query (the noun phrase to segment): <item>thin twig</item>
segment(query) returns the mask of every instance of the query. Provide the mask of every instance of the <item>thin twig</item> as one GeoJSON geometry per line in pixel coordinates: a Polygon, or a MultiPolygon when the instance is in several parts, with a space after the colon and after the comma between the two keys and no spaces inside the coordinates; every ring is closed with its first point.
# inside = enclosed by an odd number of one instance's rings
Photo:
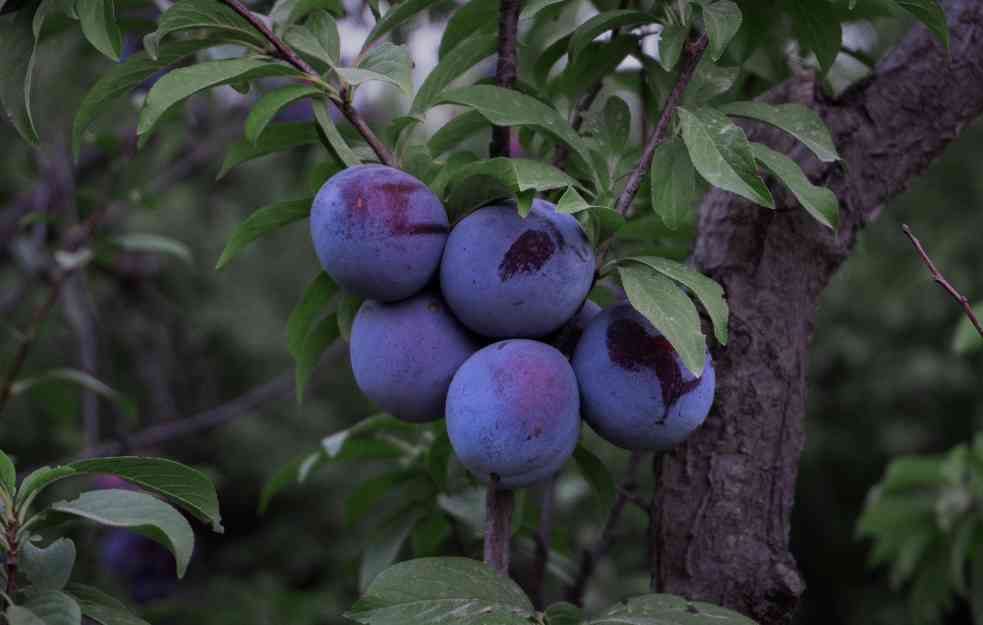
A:
{"type": "MultiPolygon", "coordinates": [[[[518,22],[521,5],[521,0],[501,0],[499,15],[498,54],[495,83],[499,87],[510,88],[514,86],[517,76],[517,44],[518,22]]],[[[508,126],[497,126],[493,128],[492,139],[489,151],[492,157],[511,156],[512,128],[508,126]]]]}
{"type": "Polygon", "coordinates": [[[979,334],[983,337],[983,328],[967,298],[958,291],[941,273],[937,268],[927,253],[920,241],[913,233],[907,224],[903,224],[902,229],[912,243],[928,269],[934,281],[946,291],[947,291],[954,300],[961,305],[966,315],[973,325],[979,334]]]}
{"type": "Polygon", "coordinates": [[[493,474],[487,486],[484,552],[484,561],[501,575],[508,577],[510,555],[511,529],[511,519],[514,501],[514,494],[512,490],[503,489],[498,486],[499,477],[493,474]]]}
{"type": "Polygon", "coordinates": [[[661,545],[658,541],[657,533],[656,494],[662,481],[663,462],[666,452],[657,452],[653,455],[652,462],[653,482],[652,495],[647,510],[649,521],[647,532],[648,554],[648,566],[650,573],[650,592],[658,593],[659,585],[657,566],[661,559],[661,545]]]}
{"type": "Polygon", "coordinates": [[[566,599],[578,606],[582,605],[584,595],[588,583],[595,570],[597,564],[610,548],[614,541],[614,532],[618,525],[628,500],[626,493],[630,493],[637,488],[637,476],[638,468],[643,456],[643,452],[633,451],[630,457],[625,479],[620,488],[619,493],[610,511],[597,543],[590,549],[585,549],[582,554],[577,576],[574,582],[567,590],[566,599]]]}
{"type": "MultiPolygon", "coordinates": [[[[250,23],[272,46],[279,57],[318,83],[323,83],[317,71],[305,61],[289,46],[281,39],[258,17],[238,0],[217,0],[231,8],[250,23]]],[[[331,101],[362,136],[384,164],[395,167],[395,160],[392,154],[382,141],[374,134],[361,114],[353,105],[347,92],[344,96],[331,96],[331,101]]]]}
{"type": "Polygon", "coordinates": [[[556,477],[555,475],[543,482],[542,487],[539,523],[535,537],[535,558],[531,575],[530,587],[534,605],[538,611],[545,607],[545,584],[546,572],[550,557],[550,548],[556,477]]]}
{"type": "Polygon", "coordinates": [[[630,176],[625,188],[619,196],[615,209],[622,215],[626,215],[650,166],[656,149],[666,140],[670,127],[671,121],[681,101],[708,44],[708,36],[704,33],[697,41],[687,46],[678,79],[672,91],[667,99],[657,124],[647,141],[642,157],[630,176]]]}
{"type": "MultiPolygon", "coordinates": [[[[573,109],[570,121],[572,127],[575,131],[579,132],[585,120],[585,114],[592,106],[594,102],[603,89],[603,80],[598,80],[589,92],[580,99],[573,109]]],[[[569,156],[570,148],[566,143],[559,143],[557,149],[554,161],[554,166],[562,170],[569,156]]]]}

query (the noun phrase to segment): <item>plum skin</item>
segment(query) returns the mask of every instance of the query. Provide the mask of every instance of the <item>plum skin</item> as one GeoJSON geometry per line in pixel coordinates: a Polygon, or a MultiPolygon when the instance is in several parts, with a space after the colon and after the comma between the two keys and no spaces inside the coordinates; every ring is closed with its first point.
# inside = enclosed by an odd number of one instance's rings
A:
{"type": "Polygon", "coordinates": [[[536,199],[529,214],[524,220],[512,205],[495,205],[480,209],[458,222],[449,236],[440,269],[441,288],[453,312],[470,329],[489,338],[535,338],[544,336],[558,329],[576,313],[590,291],[595,271],[595,254],[586,236],[573,216],[556,212],[553,204],[536,199]]]}
{"type": "Polygon", "coordinates": [[[708,353],[702,377],[697,378],[683,365],[679,356],[664,337],[639,313],[629,305],[623,304],[606,309],[588,325],[574,353],[573,362],[581,393],[583,416],[594,431],[613,444],[628,450],[665,450],[685,439],[704,422],[713,402],[715,387],[715,372],[708,353]]]}
{"type": "Polygon", "coordinates": [[[498,486],[508,489],[520,488],[543,480],[558,472],[576,447],[580,431],[580,401],[576,377],[566,358],[558,350],[544,343],[525,339],[515,339],[494,343],[473,354],[459,369],[451,382],[446,405],[446,426],[451,443],[459,461],[481,480],[488,482],[493,474],[498,478],[498,486]]]}
{"type": "Polygon", "coordinates": [[[452,377],[460,365],[480,347],[477,341],[449,312],[445,303],[435,294],[425,292],[396,303],[383,303],[372,300],[365,301],[356,315],[351,332],[350,353],[352,368],[358,386],[369,399],[396,417],[412,422],[424,422],[442,418],[448,388],[452,377]]]}
{"type": "Polygon", "coordinates": [[[360,165],[343,170],[326,181],[315,197],[310,216],[310,230],[316,253],[325,271],[347,291],[364,298],[387,302],[403,299],[421,290],[437,270],[449,230],[448,216],[441,202],[426,185],[411,175],[391,167],[379,165],[360,165]]]}

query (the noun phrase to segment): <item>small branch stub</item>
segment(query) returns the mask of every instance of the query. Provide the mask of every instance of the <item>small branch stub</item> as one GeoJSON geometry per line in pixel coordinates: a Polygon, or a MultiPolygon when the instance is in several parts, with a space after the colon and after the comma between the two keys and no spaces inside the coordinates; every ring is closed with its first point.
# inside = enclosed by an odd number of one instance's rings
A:
{"type": "Polygon", "coordinates": [[[499,477],[493,474],[487,487],[486,504],[486,526],[484,548],[484,561],[502,575],[507,577],[509,568],[511,528],[511,520],[514,502],[514,491],[498,488],[499,477]]]}

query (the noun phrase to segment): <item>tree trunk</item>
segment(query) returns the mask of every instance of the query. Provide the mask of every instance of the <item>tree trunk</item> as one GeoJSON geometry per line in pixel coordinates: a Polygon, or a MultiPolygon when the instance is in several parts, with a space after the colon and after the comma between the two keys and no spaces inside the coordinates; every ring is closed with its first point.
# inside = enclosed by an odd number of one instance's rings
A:
{"type": "Polygon", "coordinates": [[[800,101],[816,109],[829,125],[847,167],[821,163],[777,130],[749,124],[750,136],[795,157],[814,182],[829,185],[841,200],[840,226],[835,234],[812,220],[784,189],[775,188],[777,210],[769,211],[729,194],[714,190],[703,203],[694,260],[697,266],[724,286],[731,311],[729,344],[713,350],[718,382],[715,408],[705,424],[684,444],[660,460],[656,493],[653,585],[660,590],[731,607],[766,625],[789,622],[805,586],[787,546],[797,469],[803,447],[807,358],[817,304],[825,286],[852,250],[859,229],[933,161],[964,126],[983,113],[983,2],[959,0],[946,3],[952,38],[950,54],[920,25],[878,65],[873,75],[834,101],[823,98],[810,80],[796,79],[780,86],[765,97],[771,102],[800,101]]]}

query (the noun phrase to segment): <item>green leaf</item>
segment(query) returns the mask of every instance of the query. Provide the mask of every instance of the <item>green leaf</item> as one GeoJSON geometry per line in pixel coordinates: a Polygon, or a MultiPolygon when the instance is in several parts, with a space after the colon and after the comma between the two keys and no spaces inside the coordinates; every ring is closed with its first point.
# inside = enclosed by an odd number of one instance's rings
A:
{"type": "MultiPolygon", "coordinates": [[[[962,316],[959,321],[952,340],[952,349],[958,353],[967,354],[983,349],[983,339],[968,317],[962,316]]],[[[973,307],[974,314],[979,318],[983,318],[983,302],[978,302],[973,307]]]]}
{"type": "Polygon", "coordinates": [[[928,28],[948,50],[950,46],[949,35],[945,14],[943,8],[937,0],[893,0],[895,4],[913,16],[928,28]]]}
{"type": "Polygon", "coordinates": [[[439,47],[438,58],[442,61],[455,49],[467,40],[491,34],[497,36],[498,18],[500,6],[499,0],[470,0],[455,11],[446,24],[439,47]]]}
{"type": "Polygon", "coordinates": [[[627,103],[621,97],[613,96],[606,101],[605,106],[599,118],[602,122],[599,129],[599,135],[608,145],[612,154],[620,154],[628,144],[631,126],[631,112],[627,103]]]}
{"type": "Polygon", "coordinates": [[[683,47],[689,35],[689,28],[681,25],[673,24],[669,24],[664,26],[660,34],[659,45],[659,63],[667,72],[671,72],[678,62],[681,57],[683,47]]]}
{"type": "Polygon", "coordinates": [[[684,140],[694,167],[710,184],[739,195],[768,208],[774,208],[774,201],[769,190],[759,176],[750,144],[744,132],[719,111],[708,108],[702,108],[691,111],[681,107],[678,110],[684,140]]]}
{"type": "Polygon", "coordinates": [[[112,245],[128,252],[160,254],[173,256],[189,265],[193,264],[192,252],[186,244],[171,238],[158,235],[142,233],[128,233],[112,237],[109,241],[112,245]]]}
{"type": "Polygon", "coordinates": [[[27,608],[16,605],[9,605],[5,613],[9,625],[48,625],[43,620],[27,608]]]}
{"type": "Polygon", "coordinates": [[[970,605],[972,617],[974,625],[983,625],[983,549],[977,548],[975,556],[972,561],[970,578],[971,582],[970,599],[970,605]]]}
{"type": "Polygon", "coordinates": [[[803,2],[795,0],[787,4],[789,11],[793,16],[796,32],[802,46],[806,49],[815,53],[821,69],[824,74],[829,71],[839,53],[842,43],[842,31],[840,22],[833,9],[834,5],[829,2],[803,2]]]}
{"type": "Polygon", "coordinates": [[[701,302],[712,322],[715,336],[722,345],[726,345],[728,340],[728,329],[729,307],[726,301],[723,289],[717,282],[684,264],[669,259],[652,256],[627,257],[625,260],[641,263],[688,288],[693,295],[701,302]]]}
{"type": "Polygon", "coordinates": [[[140,116],[137,132],[142,141],[146,139],[164,114],[172,107],[192,95],[209,88],[234,82],[249,81],[260,77],[299,75],[298,70],[282,64],[259,59],[242,58],[206,62],[173,70],[156,82],[148,94],[140,116]]]}
{"type": "Polygon", "coordinates": [[[315,368],[318,363],[323,352],[339,335],[339,327],[336,315],[332,314],[317,322],[305,338],[296,359],[296,394],[298,403],[302,403],[304,391],[315,368]]]}
{"type": "Polygon", "coordinates": [[[309,19],[306,25],[291,26],[287,31],[285,37],[286,41],[289,45],[302,53],[322,62],[331,67],[335,66],[340,60],[340,37],[335,20],[326,11],[317,11],[309,19]]]}
{"type": "Polygon", "coordinates": [[[609,41],[601,42],[590,42],[587,46],[549,85],[548,93],[573,99],[583,92],[588,90],[594,85],[615,74],[618,66],[631,54],[638,50],[638,41],[634,36],[620,35],[609,41]]]}
{"type": "Polygon", "coordinates": [[[184,576],[192,554],[194,545],[194,533],[187,520],[171,506],[150,495],[140,492],[109,489],[84,492],[76,500],[57,502],[51,505],[50,510],[87,519],[111,527],[129,528],[159,543],[169,549],[175,556],[178,577],[184,576]]]}
{"type": "Polygon", "coordinates": [[[346,525],[352,526],[360,522],[368,514],[373,511],[373,507],[388,494],[396,493],[400,485],[414,478],[417,474],[411,471],[401,469],[396,471],[385,473],[362,481],[345,500],[344,515],[346,525]]]}
{"type": "Polygon", "coordinates": [[[839,211],[839,205],[838,200],[833,192],[827,188],[813,185],[795,161],[783,154],[773,150],[763,144],[753,143],[752,148],[756,159],[763,164],[789,188],[804,208],[818,221],[835,232],[838,223],[839,211]]]}
{"type": "Polygon", "coordinates": [[[831,134],[822,120],[814,111],[803,105],[795,103],[774,106],[762,102],[744,101],[728,103],[722,106],[720,110],[730,115],[750,118],[767,123],[783,130],[793,136],[805,145],[823,162],[833,162],[839,159],[831,134]]]}
{"type": "Polygon", "coordinates": [[[360,297],[341,291],[339,295],[337,307],[337,313],[339,329],[339,334],[346,342],[350,342],[353,323],[359,309],[363,301],[360,297]]]}
{"type": "Polygon", "coordinates": [[[395,86],[408,96],[413,96],[412,67],[412,61],[405,46],[385,42],[370,49],[356,68],[336,68],[336,72],[346,83],[356,86],[371,81],[379,81],[386,82],[395,86]]]}
{"type": "Polygon", "coordinates": [[[163,458],[126,456],[82,460],[65,465],[75,470],[76,474],[108,474],[116,476],[172,501],[201,521],[211,526],[212,530],[219,533],[223,531],[217,493],[214,484],[204,473],[175,461],[163,458]]]}
{"type": "Polygon", "coordinates": [[[83,615],[101,625],[149,625],[148,623],[132,614],[123,604],[112,597],[103,593],[97,589],[79,584],[73,584],[69,586],[69,592],[78,602],[83,615]]]}
{"type": "Polygon", "coordinates": [[[437,0],[406,0],[394,5],[375,25],[363,44],[363,51],[378,39],[398,26],[421,12],[437,0]]]}
{"type": "Polygon", "coordinates": [[[9,15],[0,16],[0,57],[3,61],[0,65],[0,99],[5,115],[25,141],[35,146],[39,144],[39,139],[31,111],[31,90],[36,44],[36,38],[33,31],[33,16],[31,11],[24,9],[9,15]]]}
{"type": "Polygon", "coordinates": [[[444,622],[459,625],[515,625],[533,617],[533,607],[521,589],[512,580],[500,575],[483,563],[465,558],[424,558],[401,563],[389,568],[374,579],[363,596],[344,616],[366,625],[427,625],[444,622]]]}
{"type": "Polygon", "coordinates": [[[253,144],[257,144],[264,131],[281,109],[303,98],[321,95],[321,90],[313,86],[303,84],[287,86],[267,93],[253,106],[245,123],[245,139],[253,144]]]}
{"type": "Polygon", "coordinates": [[[301,300],[291,313],[288,319],[287,327],[288,341],[288,351],[295,359],[299,359],[305,340],[316,322],[327,314],[329,301],[339,290],[337,286],[327,273],[322,271],[317,276],[306,288],[301,300]]]}
{"type": "Polygon", "coordinates": [[[699,315],[693,302],[669,279],[647,265],[633,264],[619,267],[622,284],[632,306],[652,323],[654,327],[662,333],[679,355],[686,367],[696,376],[702,375],[706,357],[705,339],[700,329],[699,315]]]}
{"type": "Polygon", "coordinates": [[[676,230],[686,217],[694,212],[703,194],[694,168],[685,145],[681,141],[673,140],[657,146],[650,168],[651,205],[654,211],[671,230],[676,230]]]}
{"type": "Polygon", "coordinates": [[[13,497],[17,490],[16,481],[16,469],[14,463],[6,453],[0,450],[0,486],[9,496],[13,497]]]}
{"type": "MultiPolygon", "coordinates": [[[[683,98],[683,107],[698,107],[729,91],[733,87],[741,73],[741,67],[722,67],[712,62],[708,57],[704,57],[700,62],[688,87],[683,98]]],[[[667,89],[663,97],[669,93],[667,89]]],[[[673,81],[676,78],[670,75],[673,81]]]]}
{"type": "Polygon", "coordinates": [[[719,61],[727,46],[739,30],[742,22],[742,13],[737,4],[729,0],[718,0],[714,2],[701,2],[704,22],[710,42],[710,58],[714,61],[719,61]]]}
{"type": "Polygon", "coordinates": [[[419,520],[413,529],[411,540],[414,555],[418,557],[426,557],[438,554],[441,546],[451,534],[452,528],[447,516],[439,510],[432,510],[429,514],[419,520]]]}
{"type": "Polygon", "coordinates": [[[734,611],[704,602],[689,601],[681,597],[664,594],[649,594],[628,599],[619,603],[597,618],[589,620],[587,625],[754,625],[754,621],[734,611]]]}
{"type": "Polygon", "coordinates": [[[574,452],[574,459],[579,470],[590,486],[596,505],[596,509],[600,515],[607,515],[613,506],[617,495],[617,487],[614,479],[605,464],[594,454],[582,444],[578,444],[574,452]]]}
{"type": "Polygon", "coordinates": [[[248,21],[224,3],[211,0],[181,0],[171,5],[161,16],[158,21],[157,30],[144,37],[144,46],[151,58],[156,59],[167,52],[161,50],[161,41],[170,35],[182,31],[203,29],[219,37],[226,43],[239,43],[255,49],[265,49],[267,45],[266,41],[248,21]]]}
{"type": "MultiPolygon", "coordinates": [[[[446,92],[439,98],[438,103],[447,103],[458,104],[470,107],[477,111],[491,123],[498,126],[534,126],[569,145],[586,165],[592,162],[587,145],[567,121],[554,109],[534,98],[512,90],[490,85],[476,85],[446,92]]],[[[431,150],[435,155],[440,153],[436,150],[431,150]]]]}
{"type": "Polygon", "coordinates": [[[325,138],[336,156],[347,167],[352,167],[360,164],[361,162],[345,141],[334,124],[324,102],[320,101],[314,101],[313,106],[313,112],[319,128],[325,138]]]}
{"type": "Polygon", "coordinates": [[[220,256],[216,264],[216,270],[220,270],[252,242],[261,237],[269,234],[281,227],[309,217],[313,198],[305,198],[280,202],[258,209],[235,228],[220,256]]]}
{"type": "Polygon", "coordinates": [[[362,557],[359,572],[359,586],[362,591],[368,588],[374,579],[395,561],[414,526],[421,516],[420,512],[410,512],[404,511],[394,516],[391,520],[374,533],[368,543],[362,557]]]}
{"type": "Polygon", "coordinates": [[[60,590],[64,588],[70,579],[76,560],[76,550],[74,542],[67,538],[60,538],[44,548],[38,547],[30,542],[25,542],[18,555],[18,561],[20,569],[31,583],[32,588],[40,590],[60,590]]]}
{"type": "Polygon", "coordinates": [[[234,144],[229,148],[216,179],[220,179],[227,175],[229,171],[242,163],[274,153],[300,146],[320,143],[317,127],[307,122],[284,122],[270,125],[260,136],[255,144],[248,140],[243,140],[234,144]]]}
{"type": "Polygon", "coordinates": [[[68,477],[76,473],[74,469],[68,466],[52,467],[45,466],[34,471],[24,478],[17,493],[17,506],[22,509],[26,501],[36,495],[49,485],[64,478],[68,477]]]}
{"type": "Polygon", "coordinates": [[[273,6],[269,14],[272,21],[282,28],[302,20],[311,13],[317,10],[325,10],[339,18],[345,16],[345,10],[340,0],[277,0],[273,6]]]}
{"type": "Polygon", "coordinates": [[[569,44],[569,54],[572,59],[579,55],[597,36],[604,32],[618,28],[632,27],[655,22],[656,18],[651,14],[645,12],[632,10],[614,10],[600,13],[592,17],[578,27],[571,37],[569,44]]]}
{"type": "Polygon", "coordinates": [[[543,161],[498,157],[464,165],[454,172],[451,178],[450,186],[464,183],[473,176],[488,176],[498,180],[509,189],[517,193],[558,188],[579,185],[576,181],[559,169],[543,161]]]}
{"type": "Polygon", "coordinates": [[[16,396],[41,383],[55,381],[74,383],[111,401],[126,415],[130,417],[137,417],[137,406],[131,399],[108,386],[87,373],[74,369],[60,368],[50,370],[36,376],[17,380],[12,386],[12,394],[16,396]]]}
{"type": "Polygon", "coordinates": [[[489,122],[480,112],[472,110],[456,116],[447,123],[432,136],[427,145],[431,153],[436,157],[457,146],[463,141],[480,131],[489,127],[489,122]]]}
{"type": "Polygon", "coordinates": [[[570,603],[564,602],[558,602],[547,607],[545,611],[546,625],[581,625],[584,621],[584,616],[580,608],[570,603]]]}
{"type": "Polygon", "coordinates": [[[449,84],[484,59],[495,53],[497,46],[497,33],[481,33],[463,40],[448,56],[442,56],[440,62],[430,72],[417,93],[411,107],[411,114],[425,113],[438,99],[440,95],[449,84]]]}
{"type": "Polygon", "coordinates": [[[119,61],[122,47],[122,34],[116,20],[114,0],[84,0],[76,3],[77,9],[82,31],[87,40],[101,53],[114,61],[119,61]]]}
{"type": "Polygon", "coordinates": [[[191,39],[193,40],[173,42],[164,49],[156,60],[151,58],[146,52],[138,52],[128,58],[124,63],[115,65],[106,70],[84,97],[75,116],[72,133],[74,159],[78,160],[81,144],[82,134],[94,120],[109,110],[108,103],[115,98],[126,94],[158,72],[176,63],[200,50],[216,45],[219,41],[215,39],[191,39]]]}
{"type": "Polygon", "coordinates": [[[41,592],[29,594],[24,606],[37,616],[47,625],[81,625],[82,614],[79,604],[70,596],[58,590],[45,590],[41,592]]]}

